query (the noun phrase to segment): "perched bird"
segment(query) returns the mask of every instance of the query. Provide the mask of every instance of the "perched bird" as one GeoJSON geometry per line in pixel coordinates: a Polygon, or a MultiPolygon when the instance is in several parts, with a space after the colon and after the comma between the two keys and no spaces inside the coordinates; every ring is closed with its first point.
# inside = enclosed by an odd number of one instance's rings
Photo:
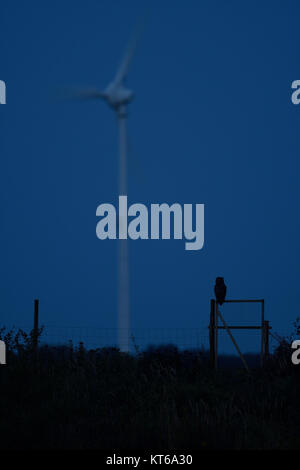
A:
{"type": "Polygon", "coordinates": [[[214,289],[215,294],[216,298],[218,304],[222,305],[224,301],[226,296],[227,288],[224,282],[224,278],[222,277],[217,277],[214,289]]]}

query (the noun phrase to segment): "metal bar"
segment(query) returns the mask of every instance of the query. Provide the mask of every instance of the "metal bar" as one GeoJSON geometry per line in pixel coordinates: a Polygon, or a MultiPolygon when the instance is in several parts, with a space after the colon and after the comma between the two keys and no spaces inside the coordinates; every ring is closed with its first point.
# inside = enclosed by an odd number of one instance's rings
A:
{"type": "Polygon", "coordinates": [[[264,299],[247,299],[249,300],[241,299],[227,299],[229,300],[224,300],[224,303],[254,303],[252,302],[260,303],[258,302],[263,303],[264,301],[264,299]]]}
{"type": "MultiPolygon", "coordinates": [[[[262,326],[234,326],[228,325],[226,326],[230,329],[252,329],[261,330],[262,328],[262,326]]],[[[218,326],[218,329],[227,329],[223,326],[218,326]]],[[[269,327],[270,329],[273,327],[269,327]]]]}

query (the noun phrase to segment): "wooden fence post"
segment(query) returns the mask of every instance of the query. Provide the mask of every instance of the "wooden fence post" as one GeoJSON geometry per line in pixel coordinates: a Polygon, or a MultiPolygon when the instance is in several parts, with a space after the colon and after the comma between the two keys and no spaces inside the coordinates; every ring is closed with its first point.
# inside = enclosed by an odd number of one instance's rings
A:
{"type": "Polygon", "coordinates": [[[210,313],[210,319],[209,332],[210,352],[210,365],[212,369],[215,369],[216,364],[215,361],[215,300],[211,298],[210,304],[211,302],[210,313]]]}
{"type": "Polygon", "coordinates": [[[267,358],[268,360],[269,354],[269,321],[265,321],[265,352],[264,357],[266,362],[267,358]]]}
{"type": "Polygon", "coordinates": [[[262,299],[261,302],[261,359],[261,366],[262,368],[264,364],[265,354],[265,329],[264,310],[264,299],[262,299]]]}
{"type": "Polygon", "coordinates": [[[34,318],[33,337],[33,344],[34,354],[37,355],[38,343],[39,322],[39,317],[38,319],[39,313],[39,301],[40,300],[36,299],[34,301],[34,318]]]}

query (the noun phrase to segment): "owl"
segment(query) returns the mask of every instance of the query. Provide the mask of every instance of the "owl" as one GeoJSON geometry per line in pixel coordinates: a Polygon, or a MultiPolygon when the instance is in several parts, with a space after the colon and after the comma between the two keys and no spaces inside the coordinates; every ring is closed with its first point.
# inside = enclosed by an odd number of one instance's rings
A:
{"type": "Polygon", "coordinates": [[[226,296],[227,288],[224,282],[224,278],[222,277],[217,277],[214,289],[215,294],[216,298],[218,304],[222,305],[224,301],[226,296]]]}

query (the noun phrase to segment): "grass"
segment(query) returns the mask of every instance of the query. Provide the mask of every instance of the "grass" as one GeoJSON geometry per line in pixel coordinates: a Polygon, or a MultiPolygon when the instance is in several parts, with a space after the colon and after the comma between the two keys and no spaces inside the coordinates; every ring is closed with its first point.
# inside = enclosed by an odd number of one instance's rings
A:
{"type": "Polygon", "coordinates": [[[36,359],[34,355],[32,336],[21,332],[6,332],[2,328],[0,337],[5,339],[8,347],[7,366],[0,366],[0,449],[59,449],[148,450],[152,448],[163,452],[180,450],[217,449],[289,449],[300,448],[300,367],[291,365],[289,348],[280,347],[270,359],[264,370],[252,368],[251,375],[240,369],[230,367],[230,358],[225,359],[227,367],[216,372],[210,369],[206,354],[202,351],[179,351],[175,346],[153,347],[134,356],[122,353],[113,348],[107,348],[87,351],[82,344],[75,348],[71,345],[58,347],[42,346],[36,359]]]}

